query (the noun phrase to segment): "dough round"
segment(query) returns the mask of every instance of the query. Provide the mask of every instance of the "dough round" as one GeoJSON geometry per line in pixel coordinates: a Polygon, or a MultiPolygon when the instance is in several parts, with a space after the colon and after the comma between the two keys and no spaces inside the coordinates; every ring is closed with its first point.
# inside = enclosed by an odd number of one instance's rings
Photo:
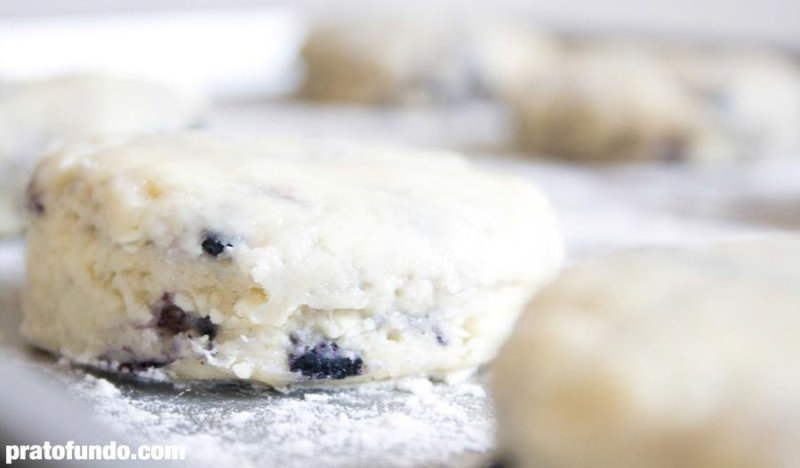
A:
{"type": "Polygon", "coordinates": [[[458,30],[433,19],[404,19],[366,18],[362,20],[344,19],[333,19],[316,24],[311,30],[302,51],[306,75],[299,95],[310,100],[349,102],[368,104],[423,104],[433,102],[446,102],[462,99],[472,91],[471,75],[458,30]]]}
{"type": "Polygon", "coordinates": [[[94,135],[149,132],[181,129],[199,122],[204,106],[203,100],[198,96],[149,82],[100,74],[74,74],[27,82],[0,82],[0,235],[20,232],[22,225],[21,201],[24,187],[36,158],[48,145],[75,140],[94,135]]]}
{"type": "Polygon", "coordinates": [[[496,360],[492,389],[498,409],[500,447],[515,467],[624,468],[791,467],[800,459],[800,378],[795,368],[800,360],[800,291],[796,286],[800,273],[800,238],[779,237],[726,243],[686,250],[637,251],[600,258],[574,266],[536,296],[496,360]]]}
{"type": "Polygon", "coordinates": [[[437,376],[478,366],[493,357],[530,295],[555,272],[562,259],[562,246],[553,213],[544,197],[530,184],[510,177],[480,173],[457,155],[363,147],[347,143],[263,142],[257,144],[225,141],[200,133],[87,143],[68,148],[41,161],[32,181],[29,202],[31,220],[27,240],[27,284],[22,332],[33,344],[76,361],[123,371],[157,368],[176,379],[249,379],[276,386],[305,382],[363,381],[413,375],[437,376]]]}
{"type": "Polygon", "coordinates": [[[488,97],[495,99],[510,98],[518,88],[527,86],[526,79],[551,67],[560,53],[559,43],[547,33],[533,30],[524,22],[467,17],[446,22],[439,18],[378,18],[368,16],[359,20],[347,19],[330,19],[317,23],[311,30],[303,50],[306,74],[300,94],[305,98],[322,101],[339,101],[372,104],[413,104],[448,103],[488,97]]]}
{"type": "Polygon", "coordinates": [[[477,73],[481,93],[495,100],[504,101],[513,100],[528,89],[530,78],[548,72],[558,65],[563,54],[562,44],[554,36],[532,28],[528,24],[509,21],[485,21],[472,26],[472,31],[470,39],[471,58],[477,73]]]}
{"type": "Polygon", "coordinates": [[[706,119],[715,122],[736,148],[735,154],[744,159],[762,156],[795,156],[800,149],[800,84],[800,68],[794,58],[787,58],[780,54],[761,51],[712,50],[692,53],[684,50],[679,50],[664,54],[663,59],[682,85],[702,104],[706,119]]]}
{"type": "Polygon", "coordinates": [[[705,155],[697,150],[698,143],[708,131],[699,106],[670,75],[662,64],[644,55],[612,54],[605,52],[570,52],[548,70],[529,79],[525,88],[519,87],[508,98],[516,120],[516,139],[521,148],[542,154],[568,159],[598,162],[656,160],[668,161],[701,158],[705,155]]]}
{"type": "Polygon", "coordinates": [[[796,130],[800,124],[800,71],[790,60],[777,54],[723,51],[610,42],[597,44],[580,44],[567,47],[557,61],[550,60],[550,67],[540,67],[542,53],[533,53],[527,61],[533,64],[530,71],[520,74],[513,89],[504,97],[515,115],[517,142],[522,149],[561,158],[594,162],[652,160],[674,162],[718,162],[788,154],[800,148],[800,137],[796,130]]]}

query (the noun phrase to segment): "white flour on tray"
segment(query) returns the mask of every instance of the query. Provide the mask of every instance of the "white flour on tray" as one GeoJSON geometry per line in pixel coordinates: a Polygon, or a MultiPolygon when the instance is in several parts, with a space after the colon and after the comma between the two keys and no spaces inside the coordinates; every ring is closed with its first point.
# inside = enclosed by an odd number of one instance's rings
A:
{"type": "Polygon", "coordinates": [[[485,390],[479,382],[464,382],[457,385],[433,384],[421,379],[409,379],[393,385],[369,385],[359,388],[345,388],[334,391],[300,391],[287,395],[246,387],[219,388],[212,390],[205,386],[180,389],[164,385],[157,389],[136,385],[120,384],[76,370],[63,375],[71,394],[94,408],[96,419],[137,442],[185,446],[188,465],[195,466],[381,466],[447,466],[454,458],[473,456],[476,461],[484,458],[493,445],[493,417],[485,390]]]}

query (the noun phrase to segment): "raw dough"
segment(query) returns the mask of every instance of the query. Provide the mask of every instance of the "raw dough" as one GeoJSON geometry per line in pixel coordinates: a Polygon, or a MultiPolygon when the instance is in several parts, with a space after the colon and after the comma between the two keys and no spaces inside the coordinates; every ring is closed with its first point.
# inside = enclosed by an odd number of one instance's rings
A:
{"type": "Polygon", "coordinates": [[[311,30],[302,52],[306,70],[300,95],[309,100],[349,102],[368,104],[414,104],[436,102],[447,102],[462,99],[472,91],[472,77],[459,30],[434,19],[404,19],[364,18],[363,20],[349,19],[333,19],[316,24],[311,30]]]}
{"type": "Polygon", "coordinates": [[[300,96],[311,100],[349,102],[364,104],[445,104],[487,97],[496,99],[505,97],[528,77],[542,72],[551,66],[560,53],[559,44],[547,34],[532,30],[526,23],[507,20],[464,18],[449,22],[437,17],[388,18],[367,16],[360,19],[344,18],[319,21],[312,27],[303,50],[306,73],[300,96]]]}
{"type": "Polygon", "coordinates": [[[586,52],[563,56],[555,65],[531,79],[525,88],[518,87],[516,92],[509,92],[507,98],[516,119],[517,142],[523,149],[561,158],[600,162],[617,160],[678,159],[698,156],[692,145],[695,139],[704,134],[704,123],[698,107],[659,63],[644,56],[639,57],[617,56],[604,53],[586,52]]]}
{"type": "Polygon", "coordinates": [[[199,122],[204,108],[204,101],[195,94],[175,90],[161,85],[138,80],[93,73],[64,75],[36,81],[20,82],[0,82],[0,235],[17,233],[21,230],[22,216],[21,203],[24,186],[36,158],[48,145],[101,134],[149,132],[180,129],[199,122]]]}
{"type": "Polygon", "coordinates": [[[513,99],[526,89],[529,84],[530,77],[543,75],[559,65],[564,52],[561,42],[552,35],[532,27],[528,23],[507,20],[501,21],[479,21],[473,25],[469,37],[470,61],[473,65],[478,78],[480,94],[502,102],[513,99]]]}
{"type": "Polygon", "coordinates": [[[520,148],[561,158],[589,161],[616,161],[657,160],[673,162],[712,162],[791,154],[800,148],[800,72],[795,63],[777,53],[660,46],[650,43],[613,42],[581,43],[566,48],[562,56],[549,67],[541,67],[541,52],[533,50],[529,62],[536,66],[533,72],[523,73],[504,95],[516,118],[517,141],[520,148]]]}
{"type": "Polygon", "coordinates": [[[457,155],[372,148],[346,143],[265,142],[260,144],[227,142],[205,135],[187,134],[79,144],[44,159],[38,167],[29,190],[30,225],[27,242],[27,285],[23,333],[33,344],[76,361],[126,371],[158,368],[174,379],[247,378],[275,386],[304,382],[363,381],[413,375],[438,376],[480,365],[493,356],[530,295],[555,272],[562,259],[562,246],[553,213],[544,197],[530,184],[507,176],[482,174],[457,155]]]}
{"type": "Polygon", "coordinates": [[[792,467],[800,457],[800,377],[795,369],[800,359],[800,288],[800,239],[792,236],[732,242],[692,249],[640,251],[599,258],[574,266],[536,296],[498,357],[494,370],[493,389],[499,417],[500,445],[514,467],[584,468],[671,467],[693,468],[738,467],[792,467]]]}
{"type": "Polygon", "coordinates": [[[691,53],[681,50],[663,54],[663,58],[682,85],[702,104],[707,120],[715,122],[736,147],[739,158],[752,158],[762,156],[796,156],[800,146],[800,67],[795,59],[789,59],[779,54],[760,51],[717,50],[691,53]]]}

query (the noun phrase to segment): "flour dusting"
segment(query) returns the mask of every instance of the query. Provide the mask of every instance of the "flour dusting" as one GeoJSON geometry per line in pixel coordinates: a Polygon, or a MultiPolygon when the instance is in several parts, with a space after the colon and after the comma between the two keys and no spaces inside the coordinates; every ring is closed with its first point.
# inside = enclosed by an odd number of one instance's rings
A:
{"type": "Polygon", "coordinates": [[[311,466],[350,467],[371,466],[394,467],[463,466],[466,458],[476,467],[492,448],[494,425],[492,413],[483,385],[473,380],[456,385],[432,384],[426,379],[409,379],[391,384],[380,384],[330,390],[306,390],[285,394],[239,385],[211,387],[207,385],[181,387],[112,381],[76,370],[62,376],[67,382],[70,393],[93,408],[96,419],[137,442],[185,445],[187,455],[186,466],[235,466],[240,467],[269,466],[300,467],[311,466]]]}

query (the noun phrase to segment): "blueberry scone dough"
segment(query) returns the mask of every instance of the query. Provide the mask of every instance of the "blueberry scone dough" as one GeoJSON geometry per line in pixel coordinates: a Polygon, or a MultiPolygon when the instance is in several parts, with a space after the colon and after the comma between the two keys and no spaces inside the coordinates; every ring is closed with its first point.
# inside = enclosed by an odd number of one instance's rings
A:
{"type": "Polygon", "coordinates": [[[20,232],[22,219],[21,203],[24,187],[36,158],[48,145],[103,134],[154,132],[180,129],[199,123],[205,105],[202,98],[196,94],[145,81],[95,73],[84,73],[58,76],[34,81],[0,82],[0,235],[20,232]]]}
{"type": "Polygon", "coordinates": [[[667,467],[701,468],[730,467],[791,467],[800,459],[800,378],[795,368],[800,360],[800,290],[796,287],[800,272],[800,238],[782,237],[740,241],[686,250],[637,251],[595,259],[572,267],[535,297],[496,360],[492,386],[499,417],[499,443],[512,467],[588,468],[667,467]]]}
{"type": "Polygon", "coordinates": [[[474,89],[473,76],[462,45],[463,41],[459,29],[433,18],[391,18],[367,16],[363,18],[333,18],[318,22],[311,28],[301,53],[305,66],[305,75],[299,96],[314,101],[345,102],[365,104],[415,104],[446,103],[464,99],[474,89]]]}
{"type": "Polygon", "coordinates": [[[467,16],[446,20],[440,17],[388,18],[382,15],[342,19],[330,18],[315,23],[306,40],[302,53],[307,71],[299,95],[310,100],[348,102],[367,104],[450,104],[485,98],[499,99],[507,97],[525,78],[549,68],[560,52],[558,41],[542,31],[533,30],[526,22],[467,16]]]}
{"type": "Polygon", "coordinates": [[[700,108],[667,72],[664,66],[646,55],[610,54],[603,52],[587,51],[566,53],[549,68],[518,82],[516,88],[505,96],[513,112],[516,128],[516,143],[524,150],[564,159],[596,162],[688,159],[705,155],[692,144],[707,145],[704,140],[708,133],[700,108]]]}
{"type": "Polygon", "coordinates": [[[723,134],[737,150],[734,155],[742,160],[762,156],[795,156],[800,149],[800,87],[800,67],[795,58],[764,50],[734,50],[713,48],[708,50],[690,51],[680,48],[661,52],[662,59],[687,92],[702,105],[704,116],[708,121],[716,122],[719,132],[723,134]]]}
{"type": "Polygon", "coordinates": [[[249,379],[275,386],[304,382],[363,381],[413,375],[441,376],[480,365],[493,356],[530,295],[553,274],[562,259],[562,246],[553,213],[544,197],[528,183],[504,176],[482,174],[456,155],[362,147],[348,143],[266,142],[250,143],[222,141],[203,134],[178,134],[116,142],[108,140],[72,146],[40,162],[31,184],[25,310],[22,332],[33,344],[76,361],[123,371],[158,369],[174,379],[249,379]]]}
{"type": "MultiPolygon", "coordinates": [[[[713,163],[789,154],[800,149],[800,140],[795,129],[800,123],[800,70],[791,60],[777,53],[684,47],[612,41],[587,44],[580,42],[565,48],[560,60],[518,79],[516,88],[505,97],[516,120],[516,140],[520,148],[561,158],[593,162],[654,160],[672,162],[713,163]]],[[[532,52],[529,61],[539,64],[541,54],[532,52]]]]}
{"type": "Polygon", "coordinates": [[[561,42],[554,36],[544,31],[532,27],[524,21],[501,20],[486,20],[471,23],[471,32],[468,38],[468,46],[470,59],[477,77],[480,94],[502,102],[514,99],[529,86],[528,78],[546,73],[559,64],[564,52],[561,42]]]}

